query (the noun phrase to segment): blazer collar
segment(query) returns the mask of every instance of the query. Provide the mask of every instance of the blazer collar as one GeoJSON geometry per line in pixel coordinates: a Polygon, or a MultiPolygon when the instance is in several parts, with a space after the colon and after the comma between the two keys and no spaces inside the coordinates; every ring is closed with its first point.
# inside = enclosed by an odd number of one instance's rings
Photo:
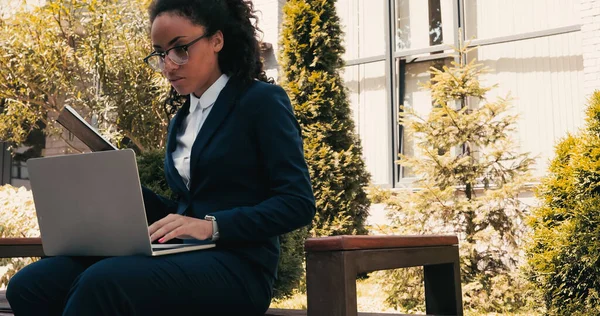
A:
{"type": "Polygon", "coordinates": [[[189,112],[193,114],[197,107],[204,109],[209,107],[215,103],[220,93],[227,83],[230,77],[223,73],[199,98],[194,95],[194,93],[191,93],[189,98],[190,100],[190,105],[189,112]]]}

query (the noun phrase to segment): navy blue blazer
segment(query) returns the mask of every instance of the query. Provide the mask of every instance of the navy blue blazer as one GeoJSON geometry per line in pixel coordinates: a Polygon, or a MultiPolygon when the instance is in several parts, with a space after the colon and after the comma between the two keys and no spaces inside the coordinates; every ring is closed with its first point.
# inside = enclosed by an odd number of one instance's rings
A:
{"type": "Polygon", "coordinates": [[[294,115],[290,101],[284,90],[279,86],[257,81],[244,85],[233,76],[219,95],[193,145],[190,160],[190,189],[188,190],[173,163],[172,154],[176,147],[176,135],[184,118],[189,112],[189,100],[178,110],[169,127],[165,163],[165,172],[168,184],[179,197],[179,201],[171,201],[157,196],[151,197],[145,192],[146,203],[158,203],[165,213],[177,213],[200,218],[208,214],[215,216],[219,227],[220,239],[216,242],[217,248],[237,253],[243,258],[257,264],[268,277],[275,278],[280,249],[278,236],[311,223],[316,211],[315,201],[304,156],[300,127],[294,115]]]}

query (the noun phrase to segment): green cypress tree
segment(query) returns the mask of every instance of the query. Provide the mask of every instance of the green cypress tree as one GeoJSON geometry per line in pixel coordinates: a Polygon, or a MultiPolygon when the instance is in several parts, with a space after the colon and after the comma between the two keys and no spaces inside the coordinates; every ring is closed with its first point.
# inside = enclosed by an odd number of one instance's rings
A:
{"type": "Polygon", "coordinates": [[[335,0],[289,0],[283,8],[284,16],[281,37],[281,52],[280,57],[283,74],[282,85],[289,95],[303,132],[305,155],[308,165],[316,199],[317,213],[310,232],[312,236],[351,234],[363,234],[367,232],[364,225],[370,203],[365,192],[370,176],[367,172],[362,157],[362,150],[359,139],[355,134],[347,92],[339,72],[344,65],[343,55],[342,34],[339,18],[336,14],[335,0]]]}
{"type": "Polygon", "coordinates": [[[529,276],[541,292],[549,315],[600,315],[600,309],[600,192],[600,92],[595,92],[589,102],[585,128],[577,134],[566,136],[556,147],[556,155],[550,164],[548,174],[543,180],[536,193],[542,204],[534,209],[530,222],[534,232],[531,245],[528,249],[529,276]]]}

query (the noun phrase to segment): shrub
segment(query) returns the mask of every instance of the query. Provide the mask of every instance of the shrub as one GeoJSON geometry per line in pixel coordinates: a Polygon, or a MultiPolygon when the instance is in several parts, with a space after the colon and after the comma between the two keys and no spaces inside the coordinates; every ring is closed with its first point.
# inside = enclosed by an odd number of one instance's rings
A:
{"type": "Polygon", "coordinates": [[[600,144],[600,92],[595,92],[589,102],[585,128],[577,134],[567,136],[558,143],[555,150],[556,154],[550,165],[548,174],[543,180],[536,193],[541,202],[540,207],[534,209],[529,222],[534,232],[532,242],[528,250],[529,276],[542,293],[548,314],[555,315],[600,315],[600,144]]]}
{"type": "MultiPolygon", "coordinates": [[[[33,199],[31,192],[23,187],[17,188],[8,185],[0,186],[0,221],[0,238],[6,238],[39,237],[39,232],[33,199]]],[[[36,258],[2,258],[0,261],[0,266],[8,268],[7,272],[0,277],[0,286],[6,286],[10,278],[18,271],[26,265],[38,259],[36,258]]]]}
{"type": "Polygon", "coordinates": [[[344,64],[342,57],[344,50],[342,44],[340,22],[336,12],[334,0],[289,0],[283,8],[284,14],[281,37],[281,61],[283,72],[282,85],[290,97],[296,115],[301,125],[304,141],[304,149],[316,199],[317,212],[310,232],[313,236],[368,233],[364,225],[370,204],[365,191],[370,176],[367,172],[362,156],[362,150],[359,139],[355,133],[346,89],[339,73],[344,64]]]}
{"type": "Polygon", "coordinates": [[[155,193],[168,198],[175,199],[174,195],[167,183],[164,171],[164,165],[165,149],[157,149],[155,150],[150,150],[137,154],[137,162],[140,179],[141,184],[151,190],[155,193]]]}

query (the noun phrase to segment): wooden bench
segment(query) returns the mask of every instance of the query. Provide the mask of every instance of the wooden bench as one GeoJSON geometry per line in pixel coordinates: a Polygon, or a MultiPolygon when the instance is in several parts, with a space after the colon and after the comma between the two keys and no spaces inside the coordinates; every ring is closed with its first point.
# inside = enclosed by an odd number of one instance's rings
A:
{"type": "Polygon", "coordinates": [[[356,276],[362,273],[380,270],[424,266],[426,313],[433,315],[462,315],[462,295],[460,279],[458,240],[456,236],[334,236],[306,240],[305,246],[306,253],[307,297],[308,315],[349,316],[357,316],[356,276]]]}
{"type": "MultiPolygon", "coordinates": [[[[456,236],[336,236],[308,239],[305,244],[307,275],[307,301],[308,311],[277,309],[270,309],[264,316],[298,316],[302,315],[317,316],[323,315],[332,316],[362,316],[391,315],[378,313],[357,313],[356,278],[358,274],[372,271],[420,266],[424,267],[426,311],[428,315],[462,315],[462,293],[461,289],[458,247],[458,240],[456,236]]],[[[0,238],[0,258],[17,257],[39,257],[44,256],[40,238],[0,238]]],[[[0,315],[12,315],[3,293],[0,293],[0,315]]]]}

